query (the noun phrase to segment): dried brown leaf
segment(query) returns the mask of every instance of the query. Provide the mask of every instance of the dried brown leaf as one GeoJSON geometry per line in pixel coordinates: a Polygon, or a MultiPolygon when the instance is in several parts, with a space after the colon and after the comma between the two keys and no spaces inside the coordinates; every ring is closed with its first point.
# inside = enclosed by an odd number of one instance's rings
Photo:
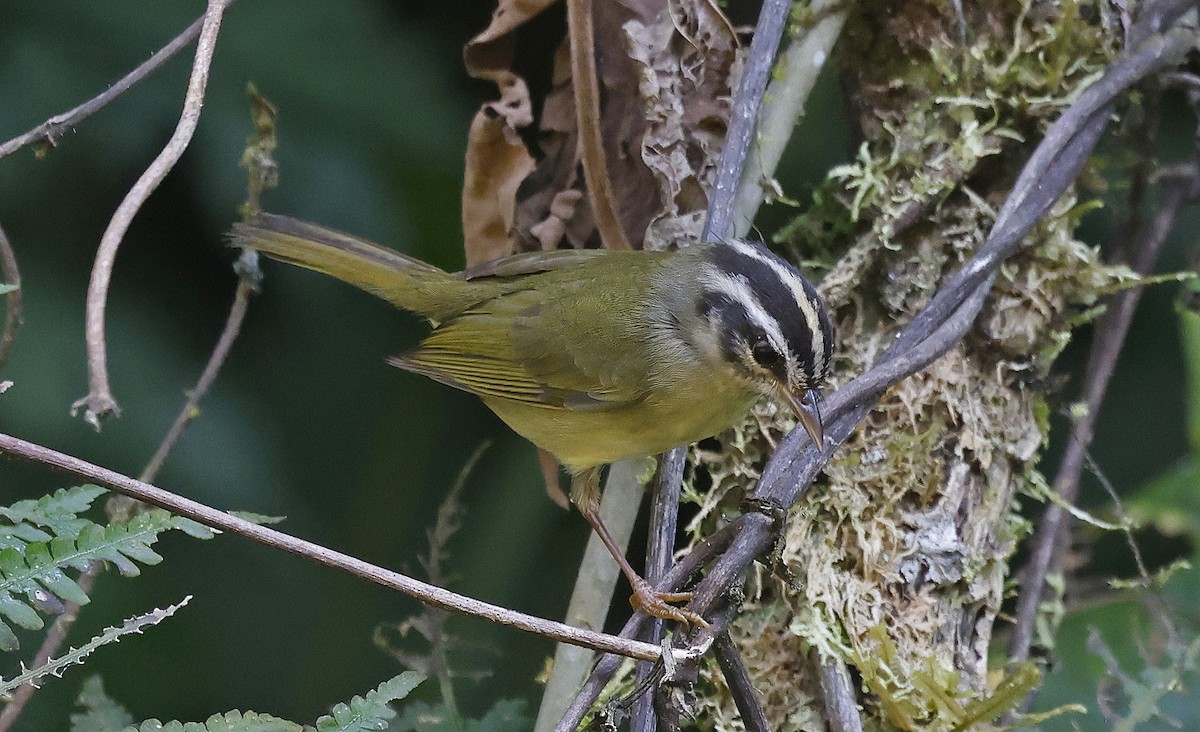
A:
{"type": "Polygon", "coordinates": [[[469,41],[464,50],[464,59],[468,72],[478,78],[493,79],[492,72],[506,70],[512,61],[513,45],[513,32],[551,5],[555,0],[499,0],[489,27],[469,41]]]}
{"type": "Polygon", "coordinates": [[[649,224],[645,245],[649,248],[662,248],[681,238],[697,238],[702,225],[707,201],[727,127],[731,94],[740,72],[737,38],[724,14],[709,1],[671,1],[667,12],[647,23],[631,21],[624,28],[631,57],[636,66],[645,132],[641,142],[640,157],[652,174],[659,191],[660,208],[649,224]]]}
{"type": "Polygon", "coordinates": [[[534,168],[534,160],[516,131],[532,123],[532,109],[528,89],[524,81],[510,72],[496,71],[494,77],[501,91],[500,100],[483,105],[475,117],[469,130],[462,201],[462,222],[467,266],[471,266],[513,253],[513,247],[510,235],[518,187],[534,168]]]}

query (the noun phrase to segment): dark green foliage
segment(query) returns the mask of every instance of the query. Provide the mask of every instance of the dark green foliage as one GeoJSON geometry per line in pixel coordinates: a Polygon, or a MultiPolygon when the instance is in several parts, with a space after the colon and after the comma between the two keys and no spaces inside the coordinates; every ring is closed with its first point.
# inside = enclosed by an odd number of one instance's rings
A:
{"type": "Polygon", "coordinates": [[[97,674],[86,679],[75,703],[84,710],[71,715],[71,732],[118,732],[133,724],[133,718],[125,708],[106,694],[102,680],[97,674]]]}
{"type": "MultiPolygon", "coordinates": [[[[75,537],[88,525],[92,522],[78,515],[88,510],[95,499],[107,491],[96,485],[86,484],[63,489],[35,500],[27,500],[19,501],[8,507],[0,507],[0,514],[15,527],[24,524],[32,524],[48,530],[55,536],[75,537]]],[[[48,541],[50,537],[43,534],[43,538],[29,539],[33,541],[48,541]]],[[[0,527],[1,536],[10,527],[0,527]]]]}
{"type": "MultiPolygon", "coordinates": [[[[254,712],[232,711],[211,716],[204,722],[163,722],[153,719],[132,726],[128,711],[105,694],[99,677],[92,677],[85,684],[76,702],[85,709],[84,713],[72,715],[71,732],[376,732],[389,729],[389,721],[397,715],[389,704],[403,699],[426,678],[416,672],[405,672],[386,681],[363,696],[355,696],[348,702],[334,705],[331,715],[320,717],[313,727],[254,712]]],[[[488,726],[469,729],[490,730],[519,729],[515,727],[488,726]]]]}
{"type": "Polygon", "coordinates": [[[157,720],[149,720],[136,727],[131,726],[121,732],[301,732],[304,728],[300,725],[268,715],[263,715],[253,712],[240,713],[234,710],[223,715],[214,715],[202,723],[196,722],[183,723],[175,721],[164,723],[157,720]]]}
{"type": "Polygon", "coordinates": [[[70,569],[82,571],[96,561],[108,561],[124,576],[137,576],[140,572],[139,564],[155,565],[163,558],[150,548],[164,530],[177,529],[196,538],[212,538],[212,531],[191,520],[175,516],[161,509],[153,509],[136,515],[127,522],[102,526],[80,516],[104,490],[86,485],[63,490],[37,500],[20,501],[0,511],[6,522],[0,522],[0,626],[0,651],[14,651],[20,646],[9,623],[25,629],[38,630],[45,626],[40,615],[60,612],[63,603],[87,604],[89,597],[63,570],[70,569]]]}
{"type": "Polygon", "coordinates": [[[347,703],[340,703],[334,706],[331,715],[318,718],[315,729],[319,732],[371,732],[388,728],[388,721],[395,717],[395,711],[388,706],[389,702],[397,701],[404,698],[426,678],[422,674],[407,671],[385,682],[364,696],[356,696],[347,703]]]}

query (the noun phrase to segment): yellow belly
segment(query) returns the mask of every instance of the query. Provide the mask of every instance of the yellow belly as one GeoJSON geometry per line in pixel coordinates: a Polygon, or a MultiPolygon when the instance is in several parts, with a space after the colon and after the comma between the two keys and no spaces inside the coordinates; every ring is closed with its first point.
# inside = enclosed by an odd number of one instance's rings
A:
{"type": "Polygon", "coordinates": [[[758,397],[739,384],[715,380],[698,393],[653,397],[631,404],[604,410],[584,411],[537,406],[512,400],[483,397],[483,401],[516,432],[552,454],[565,466],[576,471],[622,460],[660,453],[680,445],[690,444],[719,432],[740,420],[758,397]]]}

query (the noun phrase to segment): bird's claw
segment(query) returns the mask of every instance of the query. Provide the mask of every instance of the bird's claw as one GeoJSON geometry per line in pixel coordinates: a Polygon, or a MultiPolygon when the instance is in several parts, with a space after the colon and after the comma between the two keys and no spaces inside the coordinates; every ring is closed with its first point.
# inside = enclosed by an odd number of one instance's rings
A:
{"type": "Polygon", "coordinates": [[[647,581],[643,580],[633,587],[634,592],[630,598],[630,603],[634,610],[640,610],[653,617],[665,620],[671,620],[704,628],[715,635],[714,627],[699,614],[685,608],[676,607],[669,603],[682,603],[690,601],[693,597],[692,592],[657,592],[647,581]]]}

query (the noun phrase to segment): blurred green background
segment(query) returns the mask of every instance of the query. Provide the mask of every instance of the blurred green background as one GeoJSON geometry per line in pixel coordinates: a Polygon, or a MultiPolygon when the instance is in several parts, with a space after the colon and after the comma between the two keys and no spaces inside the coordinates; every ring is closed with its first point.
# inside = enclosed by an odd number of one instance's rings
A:
{"type": "MultiPolygon", "coordinates": [[[[82,302],[96,245],[111,213],[174,129],[190,65],[188,52],[69,135],[43,160],[26,150],[0,161],[0,218],[21,260],[26,320],[12,358],[0,375],[16,383],[0,400],[0,429],[129,474],[138,473],[174,417],[223,324],[236,282],[222,237],[245,197],[245,174],[237,164],[250,129],[244,85],[251,80],[279,109],[281,186],[266,197],[266,208],[354,232],[451,269],[462,265],[459,196],[466,131],[475,107],[493,91],[462,71],[461,47],[488,22],[493,2],[259,0],[238,3],[227,13],[198,133],[183,160],[135,220],[118,257],[107,317],[113,389],[125,413],[96,434],[67,408],[86,392],[82,302]]],[[[585,522],[554,507],[543,494],[533,451],[472,397],[386,366],[383,358],[415,342],[421,324],[347,285],[280,265],[266,264],[266,280],[224,372],[157,483],[209,505],[287,516],[284,530],[376,563],[417,573],[439,502],[467,458],[485,438],[496,442],[466,485],[464,525],[451,546],[454,590],[545,617],[562,617],[587,531],[585,522]]],[[[105,577],[71,637],[78,640],[133,614],[195,594],[191,605],[162,626],[102,650],[87,665],[138,718],[201,719],[214,712],[241,707],[306,721],[400,670],[370,642],[374,624],[417,613],[417,604],[395,593],[230,536],[204,544],[169,535],[159,547],[168,560],[134,580],[105,577]]],[[[7,139],[101,91],[190,23],[204,4],[133,0],[98,3],[0,0],[0,139],[7,139]]],[[[1181,356],[1172,285],[1149,291],[1107,405],[1094,454],[1121,489],[1137,488],[1186,454],[1181,356]]],[[[459,617],[450,628],[472,648],[457,659],[462,669],[493,674],[459,688],[466,714],[479,715],[500,697],[537,698],[536,676],[553,647],[542,640],[459,617]]],[[[781,174],[785,190],[802,201],[828,168],[852,157],[834,79],[824,78],[781,174]]],[[[87,671],[74,670],[39,693],[16,729],[64,729],[68,707],[87,671]]],[[[0,501],[5,504],[72,484],[70,479],[12,461],[0,462],[0,501]]],[[[1099,661],[1077,654],[1051,678],[1047,700],[1092,703],[1099,661]]],[[[1199,223],[1194,215],[1183,220],[1164,261],[1167,268],[1182,268],[1199,223]]],[[[1108,607],[1100,615],[1129,654],[1131,611],[1108,607]]],[[[1192,120],[1181,109],[1168,126],[1180,146],[1189,139],[1192,120]]],[[[1107,242],[1106,214],[1088,219],[1085,239],[1107,242]]],[[[1157,542],[1156,561],[1192,552],[1187,543],[1157,542]]],[[[1113,565],[1129,563],[1121,543],[1104,540],[1113,565]]],[[[789,214],[778,208],[760,218],[765,233],[789,214]]],[[[1082,646],[1081,622],[1062,641],[1068,651],[1082,646]]],[[[1091,484],[1085,503],[1103,508],[1105,496],[1091,484]]],[[[1078,345],[1063,368],[1076,368],[1085,349],[1078,345]]],[[[17,659],[0,659],[0,675],[10,675],[17,659]]],[[[23,654],[39,641],[26,633],[23,654]]]]}

